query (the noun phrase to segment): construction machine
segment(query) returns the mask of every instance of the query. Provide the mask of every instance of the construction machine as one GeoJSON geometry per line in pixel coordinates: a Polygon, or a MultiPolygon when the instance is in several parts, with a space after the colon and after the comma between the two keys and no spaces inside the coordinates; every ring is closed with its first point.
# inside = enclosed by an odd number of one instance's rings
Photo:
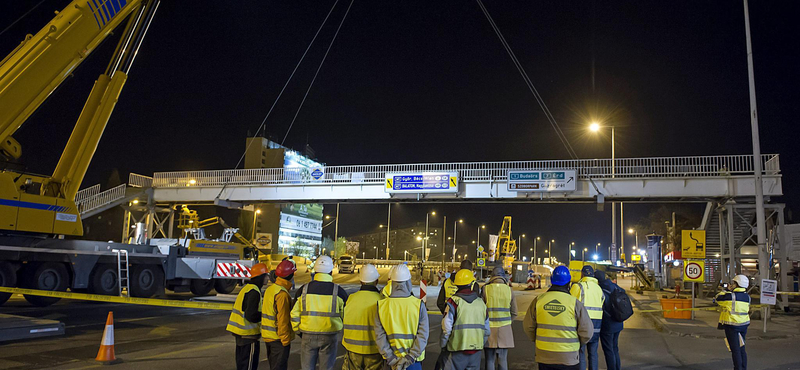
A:
{"type": "Polygon", "coordinates": [[[513,239],[511,229],[512,216],[505,216],[500,231],[497,236],[496,242],[492,243],[490,242],[489,251],[482,251],[483,258],[488,258],[487,266],[491,269],[495,266],[502,266],[508,272],[512,270],[512,265],[515,260],[515,254],[517,251],[516,241],[513,239]]]}
{"type": "MultiPolygon", "coordinates": [[[[127,78],[132,64],[159,5],[159,0],[75,0],[58,12],[50,22],[35,34],[30,34],[0,62],[0,157],[4,160],[0,174],[0,285],[53,291],[87,290],[91,293],[148,297],[158,294],[166,287],[176,290],[188,289],[200,294],[208,293],[208,285],[215,286],[215,279],[227,280],[218,290],[228,292],[232,283],[249,277],[249,268],[254,262],[249,242],[234,234],[243,243],[233,247],[204,249],[199,242],[186,246],[175,243],[157,244],[132,244],[68,239],[83,235],[81,218],[74,200],[127,78]],[[18,170],[22,147],[12,136],[43,103],[100,44],[115,32],[120,36],[112,57],[104,73],[97,78],[52,175],[37,175],[18,170]]],[[[24,296],[32,304],[43,306],[57,302],[57,297],[24,296]]],[[[7,293],[0,293],[0,305],[11,296],[7,293]]]]}

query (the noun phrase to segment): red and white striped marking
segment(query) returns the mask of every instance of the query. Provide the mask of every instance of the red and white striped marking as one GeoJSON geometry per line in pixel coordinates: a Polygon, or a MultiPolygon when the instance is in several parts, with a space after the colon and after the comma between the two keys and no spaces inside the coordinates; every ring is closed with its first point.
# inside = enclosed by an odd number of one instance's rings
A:
{"type": "Polygon", "coordinates": [[[235,262],[221,262],[217,263],[216,276],[219,277],[246,278],[250,278],[250,268],[242,264],[235,262]]]}

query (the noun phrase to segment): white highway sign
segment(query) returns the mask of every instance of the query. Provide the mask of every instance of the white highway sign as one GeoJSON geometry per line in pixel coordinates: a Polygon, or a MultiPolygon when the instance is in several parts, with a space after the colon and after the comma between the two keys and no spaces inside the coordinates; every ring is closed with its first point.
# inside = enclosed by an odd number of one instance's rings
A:
{"type": "Polygon", "coordinates": [[[577,178],[575,170],[508,170],[507,190],[514,192],[570,192],[576,190],[576,180],[577,178]]]}

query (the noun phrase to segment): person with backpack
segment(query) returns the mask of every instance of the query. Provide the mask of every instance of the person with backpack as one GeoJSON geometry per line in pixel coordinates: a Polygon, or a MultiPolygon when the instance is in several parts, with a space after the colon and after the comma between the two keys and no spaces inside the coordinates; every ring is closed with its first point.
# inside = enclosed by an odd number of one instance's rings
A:
{"type": "Polygon", "coordinates": [[[597,270],[594,275],[605,297],[603,308],[603,317],[601,325],[600,337],[600,341],[605,357],[607,368],[609,370],[620,370],[621,366],[619,346],[619,336],[624,326],[623,321],[632,314],[632,307],[629,299],[623,289],[606,277],[605,271],[597,270]]]}

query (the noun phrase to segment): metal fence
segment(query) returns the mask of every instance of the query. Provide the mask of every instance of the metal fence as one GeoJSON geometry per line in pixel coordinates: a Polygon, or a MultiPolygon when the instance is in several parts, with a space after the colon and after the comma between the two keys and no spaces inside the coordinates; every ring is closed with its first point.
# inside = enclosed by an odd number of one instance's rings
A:
{"type": "MultiPolygon", "coordinates": [[[[747,176],[753,174],[753,155],[726,155],[718,156],[663,157],[639,158],[599,159],[526,161],[441,163],[333,166],[320,167],[321,175],[312,173],[316,169],[300,168],[277,168],[164,172],[155,173],[151,183],[153,187],[162,188],[196,186],[249,185],[335,184],[367,184],[382,183],[387,173],[402,172],[411,173],[429,171],[445,172],[450,171],[458,172],[460,181],[464,182],[479,181],[505,181],[509,170],[575,170],[579,179],[642,178],[682,178],[747,176]]],[[[761,159],[762,167],[767,175],[780,175],[779,155],[775,154],[764,154],[761,159]]]]}
{"type": "Polygon", "coordinates": [[[152,177],[142,175],[134,173],[131,173],[129,176],[128,184],[133,187],[148,188],[152,187],[153,181],[152,177]]]}
{"type": "Polygon", "coordinates": [[[84,200],[89,197],[97,195],[100,191],[100,184],[96,184],[92,186],[84,189],[79,190],[76,194],[75,199],[74,199],[76,203],[82,202],[84,200]]]}
{"type": "Polygon", "coordinates": [[[115,187],[85,198],[80,201],[76,201],[77,208],[79,213],[87,212],[104,206],[110,203],[125,197],[127,185],[123,184],[115,187]]]}

